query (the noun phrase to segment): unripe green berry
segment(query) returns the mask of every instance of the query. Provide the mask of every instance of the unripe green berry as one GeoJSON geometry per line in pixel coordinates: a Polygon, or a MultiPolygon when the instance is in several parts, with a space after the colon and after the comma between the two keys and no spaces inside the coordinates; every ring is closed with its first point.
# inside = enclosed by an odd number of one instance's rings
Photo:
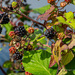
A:
{"type": "Polygon", "coordinates": [[[15,8],[17,7],[17,2],[13,1],[12,3],[12,7],[15,8]]]}

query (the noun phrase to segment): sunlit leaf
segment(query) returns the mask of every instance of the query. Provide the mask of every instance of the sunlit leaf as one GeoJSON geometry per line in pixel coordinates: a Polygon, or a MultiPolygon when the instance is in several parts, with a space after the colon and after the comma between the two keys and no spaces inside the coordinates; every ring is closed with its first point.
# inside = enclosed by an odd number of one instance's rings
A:
{"type": "Polygon", "coordinates": [[[44,50],[40,49],[41,50],[31,51],[32,52],[25,51],[24,54],[23,61],[22,61],[25,71],[27,71],[35,75],[55,75],[56,73],[56,69],[52,69],[51,67],[51,69],[49,68],[50,56],[51,54],[48,52],[44,50]]]}
{"type": "Polygon", "coordinates": [[[65,18],[69,21],[74,18],[74,16],[73,12],[69,11],[71,12],[65,13],[64,14],[65,18]]]}

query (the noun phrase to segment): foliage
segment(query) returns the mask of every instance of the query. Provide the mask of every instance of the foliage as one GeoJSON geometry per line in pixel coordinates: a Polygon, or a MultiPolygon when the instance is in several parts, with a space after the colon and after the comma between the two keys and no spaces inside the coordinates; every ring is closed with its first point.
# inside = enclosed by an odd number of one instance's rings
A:
{"type": "MultiPolygon", "coordinates": [[[[3,12],[4,11],[9,14],[13,14],[16,16],[17,20],[17,21],[13,22],[14,21],[8,21],[10,22],[6,24],[2,24],[1,22],[1,26],[6,28],[6,32],[7,30],[5,37],[8,41],[9,42],[9,46],[11,46],[11,48],[9,48],[10,56],[10,61],[6,61],[3,65],[4,68],[9,68],[8,71],[8,75],[22,75],[26,74],[30,75],[34,74],[32,75],[69,75],[69,72],[71,75],[75,74],[75,71],[72,69],[75,69],[75,64],[74,66],[75,58],[75,31],[74,33],[75,27],[75,18],[74,14],[75,12],[70,11],[68,12],[64,11],[60,11],[62,9],[70,3],[75,4],[75,0],[66,0],[60,3],[61,8],[58,6],[57,5],[56,0],[46,0],[51,4],[35,9],[30,9],[28,4],[24,5],[21,0],[16,0],[17,6],[11,10],[11,8],[6,7],[0,7],[2,9],[1,12],[1,17],[3,12]],[[44,20],[44,23],[39,22],[29,17],[29,14],[31,11],[35,13],[40,13],[40,14],[37,18],[37,19],[44,20]],[[30,27],[28,24],[26,24],[22,23],[25,21],[31,21],[33,22],[30,27]],[[44,29],[40,29],[41,25],[43,28],[44,29]],[[56,34],[53,36],[51,36],[51,34],[56,34]],[[35,26],[39,27],[37,28],[33,27],[35,26]],[[17,71],[19,72],[17,73],[13,73],[17,71]],[[18,21],[20,21],[22,22],[20,22],[17,24],[18,21]],[[23,73],[19,73],[20,72],[25,72],[23,73]],[[51,30],[50,32],[49,34],[49,30],[51,30]],[[23,34],[25,35],[22,35],[23,34]],[[20,36],[21,35],[23,36],[20,36]],[[51,37],[53,38],[50,38],[51,37]]],[[[1,18],[0,20],[3,20],[4,18],[3,19],[1,18]]],[[[14,6],[13,2],[12,5],[13,6],[14,6]]],[[[0,50],[1,52],[1,47],[0,50]]],[[[61,0],[57,0],[59,1],[61,0]]]]}

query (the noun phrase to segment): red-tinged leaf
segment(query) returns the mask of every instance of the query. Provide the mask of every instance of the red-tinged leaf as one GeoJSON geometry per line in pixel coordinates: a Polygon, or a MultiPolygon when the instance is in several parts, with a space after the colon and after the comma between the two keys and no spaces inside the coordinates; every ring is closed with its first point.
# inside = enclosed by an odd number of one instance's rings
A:
{"type": "Polygon", "coordinates": [[[50,61],[49,68],[53,66],[56,62],[53,55],[51,55],[51,60],[50,61]]]}
{"type": "Polygon", "coordinates": [[[65,43],[61,48],[61,51],[68,49],[68,47],[65,43]]]}
{"type": "Polygon", "coordinates": [[[74,45],[75,47],[75,35],[73,33],[72,38],[72,39],[69,45],[68,46],[69,49],[73,48],[74,45]]]}
{"type": "Polygon", "coordinates": [[[59,66],[59,62],[61,58],[61,47],[60,46],[62,42],[62,40],[57,40],[53,49],[53,55],[55,60],[58,64],[59,66]]]}
{"type": "Polygon", "coordinates": [[[40,15],[39,15],[37,19],[44,20],[48,21],[47,20],[48,18],[51,14],[50,13],[55,9],[54,5],[52,5],[49,10],[47,10],[44,14],[40,15]]]}

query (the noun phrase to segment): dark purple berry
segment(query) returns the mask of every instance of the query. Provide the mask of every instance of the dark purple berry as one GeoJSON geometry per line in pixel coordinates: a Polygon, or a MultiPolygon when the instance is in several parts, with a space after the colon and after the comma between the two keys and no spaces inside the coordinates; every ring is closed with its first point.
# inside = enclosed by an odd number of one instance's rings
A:
{"type": "Polygon", "coordinates": [[[53,28],[49,28],[51,29],[47,29],[44,34],[45,34],[46,37],[50,39],[54,39],[52,38],[54,37],[56,33],[55,33],[53,28]]]}
{"type": "Polygon", "coordinates": [[[27,34],[27,32],[24,27],[25,26],[17,26],[19,27],[15,28],[14,33],[15,31],[15,35],[22,37],[27,34]]]}
{"type": "Polygon", "coordinates": [[[11,10],[13,10],[12,5],[8,5],[7,7],[11,10]]]}
{"type": "Polygon", "coordinates": [[[22,54],[20,54],[17,50],[14,55],[13,54],[13,58],[16,60],[20,60],[19,59],[21,60],[22,58],[22,54]]]}
{"type": "Polygon", "coordinates": [[[5,13],[1,14],[0,15],[0,20],[2,20],[1,23],[1,24],[5,24],[9,22],[9,19],[8,14],[3,14],[5,13]],[[4,19],[2,19],[2,18],[3,18],[4,19]]]}

